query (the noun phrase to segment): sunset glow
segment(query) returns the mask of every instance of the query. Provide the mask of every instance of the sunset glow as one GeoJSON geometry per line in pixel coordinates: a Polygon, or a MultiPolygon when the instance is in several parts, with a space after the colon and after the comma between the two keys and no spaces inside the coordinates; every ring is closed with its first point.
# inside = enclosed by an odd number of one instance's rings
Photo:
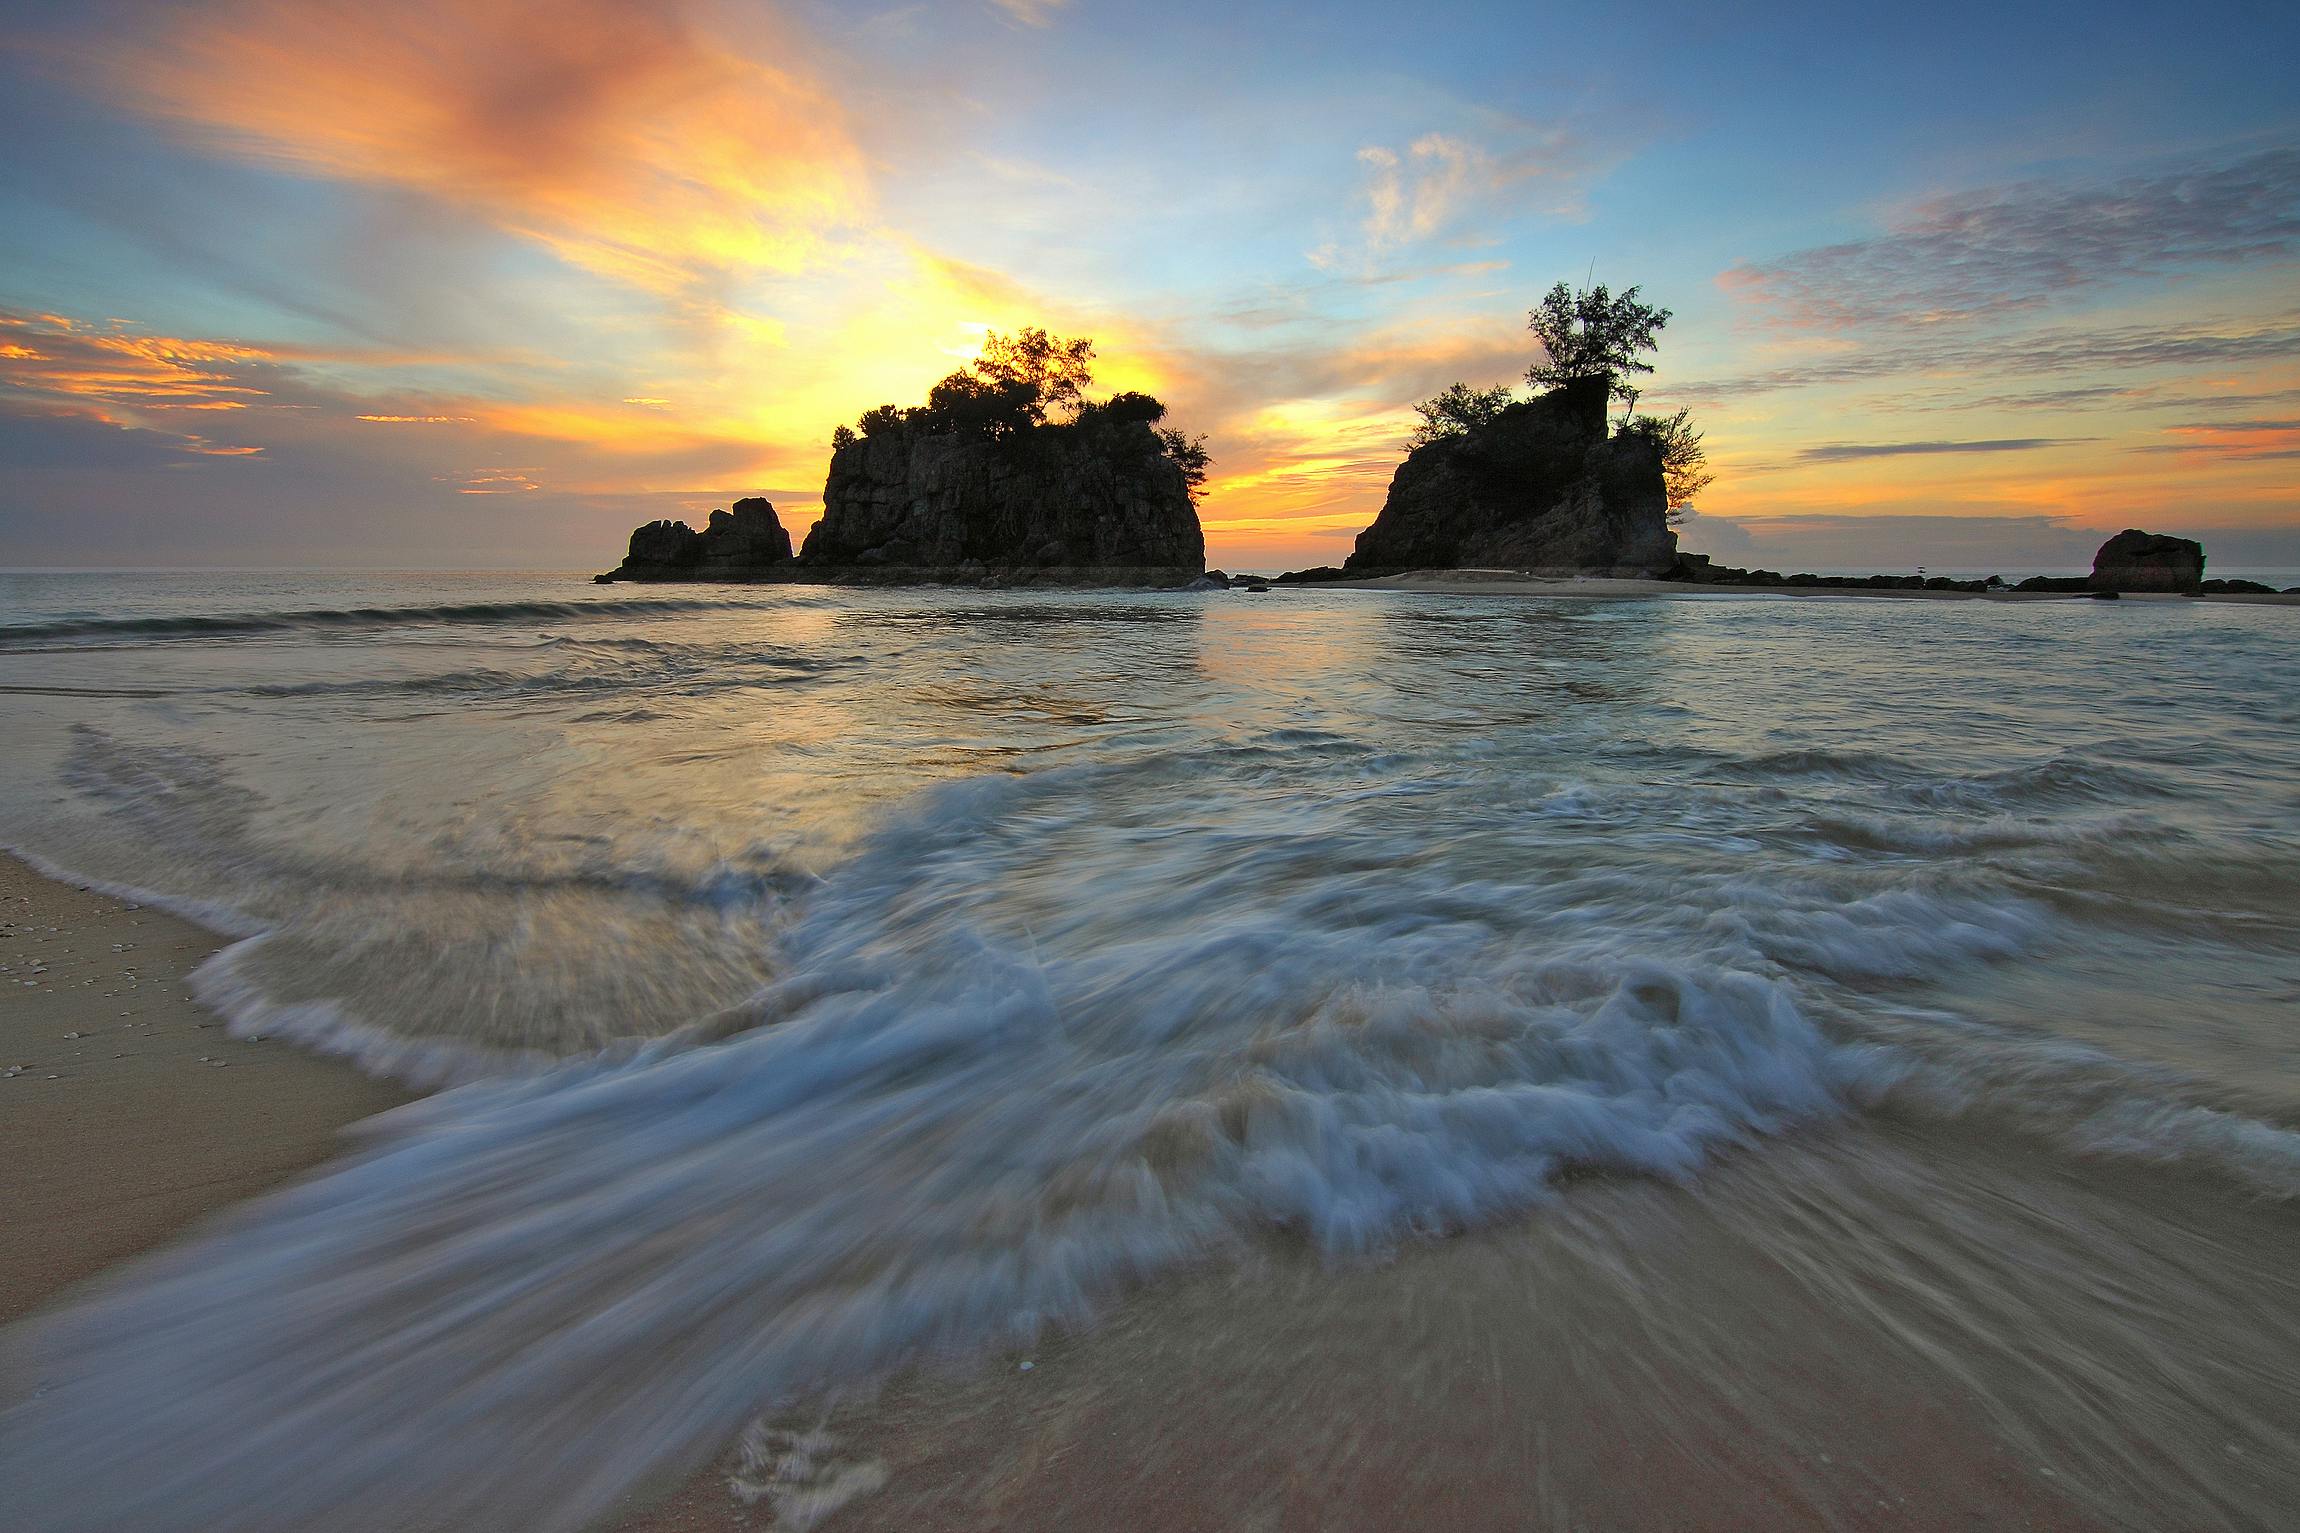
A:
{"type": "Polygon", "coordinates": [[[818,511],[829,432],[879,402],[914,402],[991,330],[1034,324],[1098,339],[1098,388],[1151,390],[1215,455],[1203,513],[1211,563],[1256,569],[1336,561],[1378,507],[1420,400],[1453,381],[1512,382],[1531,359],[1525,307],[1558,278],[1635,282],[1674,311],[1647,406],[1693,407],[1717,471],[1685,541],[1730,556],[1831,562],[2036,560],[2132,522],[2211,537],[2233,562],[2300,562],[2300,142],[2288,93],[2258,38],[2212,62],[2189,17],[2177,55],[2156,51],[2148,23],[2025,51],[2018,92],[1983,70],[1938,93],[1957,29],[1898,24],[1832,37],[1847,79],[1781,92],[1769,37],[1577,18],[1592,64],[1564,67],[1549,22],[1515,7],[1464,10],[1424,38],[1380,8],[1337,9],[1318,39],[1229,8],[1173,8],[1156,21],[1091,4],[1009,3],[849,12],[807,5],[241,0],[18,15],[7,34],[10,259],[0,289],[0,452],[15,468],[0,511],[0,562],[229,562],[275,557],[393,563],[603,561],[632,521],[767,494],[800,532],[818,511]],[[1745,152],[1755,137],[1829,144],[1822,166],[1745,152]],[[121,501],[169,505],[165,536],[127,539],[121,501]],[[510,474],[521,493],[475,520],[470,499],[510,474]],[[1936,519],[1965,524],[1949,554],[1936,519]]]}

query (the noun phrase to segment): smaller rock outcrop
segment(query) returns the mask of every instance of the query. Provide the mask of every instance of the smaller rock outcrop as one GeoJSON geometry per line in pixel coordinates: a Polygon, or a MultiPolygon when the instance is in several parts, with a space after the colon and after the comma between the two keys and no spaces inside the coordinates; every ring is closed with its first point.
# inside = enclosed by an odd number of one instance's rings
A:
{"type": "Polygon", "coordinates": [[[1381,513],[1359,538],[1344,568],[1354,577],[1419,569],[1506,568],[1541,574],[1659,575],[1671,568],[1676,553],[1660,451],[1645,435],[1611,432],[1607,418],[1609,379],[1594,377],[1571,382],[1535,399],[1510,405],[1487,423],[1417,446],[1395,472],[1381,513]]]}
{"type": "Polygon", "coordinates": [[[2192,540],[2127,528],[2106,541],[2096,553],[2087,585],[2091,590],[2138,593],[2161,592],[2194,593],[2202,586],[2205,555],[2201,544],[2192,540]]]}
{"type": "Polygon", "coordinates": [[[705,529],[698,533],[682,521],[657,520],[633,531],[625,561],[617,569],[599,577],[598,581],[733,578],[785,574],[793,559],[791,541],[770,503],[760,496],[736,500],[732,510],[713,510],[705,529]]]}

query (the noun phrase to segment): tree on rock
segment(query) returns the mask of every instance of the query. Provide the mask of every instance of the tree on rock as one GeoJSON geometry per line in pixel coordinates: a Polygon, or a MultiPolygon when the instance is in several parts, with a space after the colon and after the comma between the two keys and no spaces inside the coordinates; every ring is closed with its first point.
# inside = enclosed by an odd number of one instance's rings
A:
{"type": "Polygon", "coordinates": [[[1707,468],[1701,432],[1691,427],[1688,409],[1681,409],[1672,416],[1637,415],[1624,424],[1621,435],[1642,437],[1651,442],[1660,454],[1671,522],[1678,522],[1696,497],[1715,480],[1707,468]]]}
{"type": "Polygon", "coordinates": [[[1539,390],[1554,388],[1580,379],[1608,377],[1612,393],[1633,408],[1638,392],[1628,380],[1654,370],[1640,355],[1657,349],[1658,335],[1671,317],[1670,311],[1641,303],[1636,285],[1615,297],[1604,284],[1577,291],[1560,281],[1529,314],[1529,326],[1543,347],[1544,357],[1527,370],[1526,380],[1539,390]]]}
{"type": "Polygon", "coordinates": [[[1087,399],[1095,347],[1092,339],[1056,337],[1041,327],[1026,327],[1011,336],[990,331],[974,361],[934,384],[924,405],[906,408],[884,403],[864,413],[855,429],[840,425],[833,433],[834,453],[864,438],[917,433],[977,437],[999,443],[1022,444],[1043,431],[1071,434],[1129,451],[1147,442],[1181,471],[1193,505],[1201,498],[1211,459],[1203,438],[1161,425],[1167,409],[1155,396],[1125,390],[1100,403],[1087,399]]]}
{"type": "Polygon", "coordinates": [[[988,333],[970,371],[983,381],[1026,398],[1032,424],[1044,424],[1052,410],[1073,418],[1083,402],[1084,390],[1092,384],[1093,340],[1052,336],[1044,328],[1028,327],[1010,337],[997,332],[988,333]]]}
{"type": "Polygon", "coordinates": [[[1155,434],[1165,455],[1181,469],[1193,507],[1201,501],[1211,457],[1203,435],[1191,436],[1174,428],[1154,428],[1155,434]]]}
{"type": "Polygon", "coordinates": [[[1423,421],[1409,439],[1409,447],[1418,447],[1445,437],[1463,435],[1491,422],[1513,401],[1513,390],[1506,386],[1478,390],[1458,381],[1439,394],[1413,406],[1423,421]]]}

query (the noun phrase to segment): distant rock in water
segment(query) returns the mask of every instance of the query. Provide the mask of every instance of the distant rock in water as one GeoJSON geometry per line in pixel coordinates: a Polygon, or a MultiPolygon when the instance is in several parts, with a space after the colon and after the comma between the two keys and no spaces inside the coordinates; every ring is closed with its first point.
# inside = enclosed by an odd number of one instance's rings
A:
{"type": "Polygon", "coordinates": [[[699,534],[681,521],[657,520],[634,530],[625,561],[618,569],[598,579],[661,580],[735,578],[750,574],[786,572],[794,559],[789,536],[767,499],[754,496],[736,501],[732,510],[712,510],[706,529],[699,534]]]}
{"type": "Polygon", "coordinates": [[[1566,385],[1531,401],[1512,404],[1486,425],[1416,447],[1395,472],[1382,512],[1360,536],[1344,568],[1350,576],[1433,568],[1508,568],[1542,574],[1659,575],[1673,567],[1675,556],[1660,452],[1648,438],[1612,435],[1608,425],[1608,380],[1593,378],[1566,385]]]}
{"type": "Polygon", "coordinates": [[[2205,555],[2201,544],[2193,540],[2126,529],[2106,541],[2096,553],[2087,586],[2094,591],[2194,593],[2202,586],[2205,555]]]}
{"type": "Polygon", "coordinates": [[[933,429],[920,422],[890,423],[837,449],[832,456],[822,517],[808,536],[799,560],[807,571],[831,578],[1180,586],[1204,571],[1204,543],[1185,475],[1143,421],[1098,419],[1074,424],[1041,426],[1002,438],[933,429]]]}

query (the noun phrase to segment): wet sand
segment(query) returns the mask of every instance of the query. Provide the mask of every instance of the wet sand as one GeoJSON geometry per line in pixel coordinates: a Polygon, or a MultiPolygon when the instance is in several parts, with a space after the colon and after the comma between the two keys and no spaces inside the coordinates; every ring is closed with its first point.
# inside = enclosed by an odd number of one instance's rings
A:
{"type": "Polygon", "coordinates": [[[0,1324],[23,1316],[116,1261],[166,1241],[204,1217],[313,1167],[336,1152],[343,1126],[408,1100],[406,1091],[279,1042],[233,1040],[222,1021],[188,996],[183,977],[224,943],[215,935],[166,912],[49,880],[12,857],[0,855],[0,1076],[0,1154],[9,1190],[7,1236],[0,1243],[0,1324]]]}
{"type": "MultiPolygon", "coordinates": [[[[1614,1177],[1583,1178],[1527,1221],[1335,1265],[1276,1239],[1230,1264],[1135,1294],[1090,1333],[908,1373],[875,1392],[766,1420],[706,1469],[630,1497],[623,1533],[728,1533],[740,1529],[1392,1529],[1397,1527],[1650,1529],[2267,1527],[2299,1491],[2300,1232],[2287,1212],[2198,1177],[2077,1162],[1887,1117],[1801,1135],[1730,1157],[1690,1189],[1614,1177]]],[[[273,1042],[233,1042],[181,985],[219,939],[165,913],[54,883],[0,858],[7,1081],[0,1147],[13,1171],[11,1238],[0,1246],[0,1313],[15,1319],[104,1268],[330,1156],[341,1126],[405,1099],[400,1090],[273,1042]]]]}
{"type": "Polygon", "coordinates": [[[2291,1222],[2205,1181],[2014,1164],[2032,1152],[1900,1125],[1863,1123],[1735,1156],[1691,1189],[1593,1177],[1523,1225],[1404,1247],[1388,1259],[1335,1266],[1274,1244],[1249,1263],[1140,1294],[1091,1334],[948,1370],[914,1371],[875,1397],[779,1417],[625,1533],[711,1533],[814,1525],[859,1529],[1376,1529],[2275,1528],[2294,1491],[2290,1328],[2255,1323],[2291,1301],[2291,1222]],[[2040,1230],[2058,1230],[2067,1265],[2022,1265],[2040,1230]],[[2202,1271],[2224,1277],[2183,1311],[2202,1271]]]}

